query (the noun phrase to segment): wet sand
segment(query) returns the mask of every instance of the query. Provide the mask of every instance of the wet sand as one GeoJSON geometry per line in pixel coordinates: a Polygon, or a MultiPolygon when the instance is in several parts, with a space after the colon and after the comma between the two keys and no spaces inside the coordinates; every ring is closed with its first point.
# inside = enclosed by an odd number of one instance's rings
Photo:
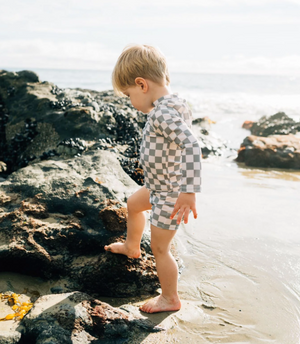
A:
{"type": "Polygon", "coordinates": [[[168,329],[165,334],[151,334],[141,343],[157,343],[159,337],[168,339],[170,343],[219,343],[262,343],[299,344],[300,340],[300,233],[299,229],[300,219],[300,172],[249,168],[244,166],[239,166],[230,158],[205,161],[203,168],[203,192],[198,198],[198,219],[191,221],[178,232],[177,239],[180,254],[183,259],[185,267],[180,277],[179,288],[183,303],[182,310],[167,316],[153,315],[148,318],[153,320],[161,318],[160,324],[168,329]]]}

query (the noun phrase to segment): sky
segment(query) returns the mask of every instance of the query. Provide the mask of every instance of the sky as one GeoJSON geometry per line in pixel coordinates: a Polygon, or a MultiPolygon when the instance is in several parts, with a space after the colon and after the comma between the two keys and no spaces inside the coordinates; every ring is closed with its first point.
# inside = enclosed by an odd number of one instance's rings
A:
{"type": "Polygon", "coordinates": [[[47,68],[62,69],[88,69],[111,70],[124,47],[129,44],[149,44],[159,47],[167,57],[171,72],[257,74],[300,75],[300,0],[152,0],[148,1],[136,0],[24,0],[0,0],[0,69],[10,68],[23,69],[47,68]]]}

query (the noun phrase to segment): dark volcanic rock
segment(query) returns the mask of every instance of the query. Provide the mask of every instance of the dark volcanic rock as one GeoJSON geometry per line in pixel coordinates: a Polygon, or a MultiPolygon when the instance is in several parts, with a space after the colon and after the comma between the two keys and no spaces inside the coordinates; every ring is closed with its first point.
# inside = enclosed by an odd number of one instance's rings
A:
{"type": "Polygon", "coordinates": [[[265,137],[271,135],[282,135],[295,134],[300,131],[300,123],[295,121],[291,118],[287,116],[284,112],[279,112],[269,117],[263,116],[258,122],[254,122],[250,129],[252,135],[261,136],[265,137]]]}
{"type": "MultiPolygon", "coordinates": [[[[137,117],[137,112],[129,105],[127,98],[117,98],[122,100],[117,102],[115,97],[102,97],[100,92],[94,92],[94,96],[91,95],[92,91],[74,90],[68,89],[58,90],[54,84],[47,82],[40,82],[29,77],[27,73],[20,72],[16,73],[12,72],[0,71],[0,96],[5,104],[9,114],[9,119],[7,127],[8,136],[13,136],[16,130],[15,125],[29,118],[33,118],[39,122],[50,124],[53,129],[56,133],[56,138],[58,141],[72,137],[80,137],[84,139],[93,139],[98,138],[100,134],[109,134],[109,130],[106,126],[108,122],[108,118],[111,118],[112,124],[119,121],[118,116],[125,115],[125,110],[132,113],[132,117],[137,117]],[[15,91],[9,95],[7,90],[13,87],[15,91]]],[[[118,129],[120,134],[122,129],[118,129]]]]}
{"type": "MultiPolygon", "coordinates": [[[[126,200],[139,186],[135,183],[143,184],[143,173],[138,163],[141,135],[145,120],[145,115],[136,111],[131,105],[129,99],[114,96],[112,91],[100,92],[78,89],[61,89],[48,82],[40,82],[36,73],[25,71],[16,73],[0,71],[0,271],[11,271],[40,277],[48,281],[52,279],[62,281],[63,287],[52,287],[53,293],[81,291],[98,298],[102,296],[119,297],[154,293],[159,286],[154,259],[150,247],[148,235],[144,235],[141,245],[142,253],[140,259],[130,259],[121,255],[115,255],[104,250],[104,245],[125,239],[127,221],[126,200]]],[[[39,300],[34,308],[23,318],[25,331],[20,343],[116,343],[138,330],[153,331],[150,325],[88,296],[82,296],[79,292],[62,296],[66,303],[62,300],[38,314],[34,313],[40,304],[51,303],[52,297],[39,300]]]]}
{"type": "Polygon", "coordinates": [[[199,130],[196,133],[201,146],[202,156],[203,158],[207,158],[210,156],[221,156],[227,148],[226,143],[211,130],[211,125],[215,123],[215,122],[211,120],[207,117],[202,117],[204,118],[199,118],[195,119],[192,123],[197,129],[198,126],[199,130]]]}
{"type": "Polygon", "coordinates": [[[127,219],[127,210],[125,207],[117,208],[115,207],[116,201],[114,202],[107,202],[109,203],[105,208],[100,211],[99,216],[108,230],[109,230],[113,232],[122,232],[126,231],[127,219]]]}
{"type": "MultiPolygon", "coordinates": [[[[114,96],[112,91],[103,92],[75,89],[59,89],[54,84],[47,82],[40,82],[36,74],[28,71],[15,72],[0,71],[0,160],[7,164],[6,174],[28,165],[28,163],[51,158],[56,155],[69,156],[78,155],[100,140],[109,140],[113,146],[117,143],[128,146],[127,152],[137,152],[145,119],[145,115],[135,110],[128,99],[114,96]]],[[[137,158],[131,154],[129,158],[137,158]]]]}
{"type": "Polygon", "coordinates": [[[40,201],[45,203],[50,212],[59,212],[65,214],[72,214],[77,210],[82,210],[88,220],[88,225],[97,227],[99,224],[99,203],[104,202],[108,199],[117,200],[122,203],[138,186],[132,181],[122,169],[115,154],[107,151],[95,150],[97,151],[90,151],[83,155],[72,159],[62,160],[58,158],[39,162],[21,169],[10,175],[6,182],[3,182],[0,189],[20,193],[23,198],[32,197],[38,194],[40,201]]]}
{"type": "MultiPolygon", "coordinates": [[[[143,249],[142,259],[129,259],[104,251],[104,245],[115,240],[122,240],[126,230],[127,215],[124,206],[126,199],[137,187],[130,177],[123,171],[115,155],[107,151],[89,151],[83,156],[63,161],[58,159],[39,162],[11,174],[5,182],[1,183],[0,200],[0,240],[1,244],[0,259],[0,269],[25,273],[50,278],[61,276],[68,278],[73,289],[81,290],[99,295],[122,296],[153,292],[158,286],[158,281],[154,267],[153,257],[143,249]]],[[[144,247],[148,247],[147,242],[144,247]]]]}
{"type": "Polygon", "coordinates": [[[252,135],[245,138],[238,153],[237,162],[245,162],[246,165],[257,167],[288,168],[286,169],[300,169],[300,138],[290,134],[288,135],[277,135],[266,137],[260,137],[252,135]]]}
{"type": "Polygon", "coordinates": [[[251,130],[252,135],[245,138],[238,153],[237,162],[245,162],[248,166],[296,169],[300,168],[299,156],[300,152],[300,137],[296,136],[300,130],[300,123],[295,121],[283,112],[279,112],[269,117],[264,116],[257,122],[245,122],[243,127],[251,130]]]}

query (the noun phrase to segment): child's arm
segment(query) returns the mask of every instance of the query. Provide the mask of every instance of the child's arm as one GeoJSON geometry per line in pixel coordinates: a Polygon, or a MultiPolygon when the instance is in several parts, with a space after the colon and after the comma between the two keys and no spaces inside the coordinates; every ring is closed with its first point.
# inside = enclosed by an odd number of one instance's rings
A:
{"type": "Polygon", "coordinates": [[[187,224],[188,222],[188,217],[191,209],[192,211],[195,219],[197,218],[196,201],[196,197],[195,193],[180,193],[178,198],[174,207],[174,209],[170,217],[172,220],[177,213],[178,213],[177,218],[177,224],[181,224],[182,216],[184,219],[184,223],[187,224]]]}

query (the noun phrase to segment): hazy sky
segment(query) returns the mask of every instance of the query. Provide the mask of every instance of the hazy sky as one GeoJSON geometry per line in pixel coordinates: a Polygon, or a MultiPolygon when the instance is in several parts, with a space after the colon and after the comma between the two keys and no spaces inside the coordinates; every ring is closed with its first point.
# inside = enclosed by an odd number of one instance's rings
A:
{"type": "Polygon", "coordinates": [[[158,46],[167,56],[171,71],[277,74],[300,75],[300,0],[151,0],[147,1],[137,0],[50,0],[0,0],[0,68],[45,68],[94,69],[111,70],[123,48],[130,43],[143,43],[158,46]]]}

